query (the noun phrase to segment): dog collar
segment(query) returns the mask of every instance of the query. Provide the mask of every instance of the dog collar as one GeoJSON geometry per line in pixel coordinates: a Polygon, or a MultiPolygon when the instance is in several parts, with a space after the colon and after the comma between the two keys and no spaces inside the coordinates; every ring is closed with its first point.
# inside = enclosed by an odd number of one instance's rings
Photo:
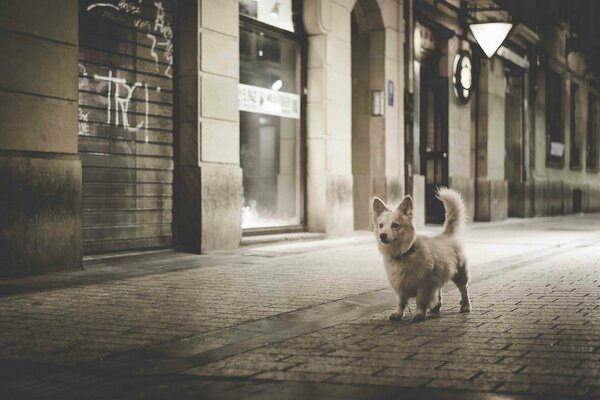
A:
{"type": "Polygon", "coordinates": [[[414,241],[409,248],[403,253],[400,255],[396,257],[394,257],[394,260],[399,260],[403,257],[412,253],[415,251],[415,246],[414,241]]]}

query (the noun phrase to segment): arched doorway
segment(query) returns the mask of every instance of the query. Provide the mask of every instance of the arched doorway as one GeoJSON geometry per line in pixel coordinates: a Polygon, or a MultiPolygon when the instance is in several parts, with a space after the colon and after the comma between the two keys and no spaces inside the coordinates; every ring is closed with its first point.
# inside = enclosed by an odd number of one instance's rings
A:
{"type": "Polygon", "coordinates": [[[353,177],[354,229],[365,230],[370,228],[369,203],[372,196],[386,197],[385,154],[385,68],[385,32],[380,8],[376,0],[357,0],[351,15],[352,93],[352,169],[353,177]]]}

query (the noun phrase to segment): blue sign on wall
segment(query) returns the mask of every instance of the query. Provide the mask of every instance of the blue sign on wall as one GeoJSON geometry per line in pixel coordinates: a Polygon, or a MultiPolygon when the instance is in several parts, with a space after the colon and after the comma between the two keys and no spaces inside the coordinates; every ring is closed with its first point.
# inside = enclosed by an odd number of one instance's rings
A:
{"type": "Polygon", "coordinates": [[[394,104],[394,83],[392,80],[388,80],[387,82],[388,100],[388,106],[393,106],[394,104]]]}

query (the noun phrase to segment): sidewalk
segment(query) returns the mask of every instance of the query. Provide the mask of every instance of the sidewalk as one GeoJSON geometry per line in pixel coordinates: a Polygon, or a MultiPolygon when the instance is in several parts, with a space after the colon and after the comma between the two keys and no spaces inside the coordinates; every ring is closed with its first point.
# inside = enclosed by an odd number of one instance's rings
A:
{"type": "Polygon", "coordinates": [[[360,233],[350,238],[249,247],[232,252],[198,256],[171,252],[160,252],[88,261],[85,270],[0,282],[0,392],[16,398],[54,397],[59,398],[309,398],[388,398],[401,394],[416,398],[490,398],[491,394],[513,398],[600,396],[600,334],[598,301],[600,297],[600,214],[515,221],[499,224],[475,224],[465,235],[472,274],[471,290],[474,312],[458,314],[458,292],[449,286],[440,316],[419,324],[387,321],[395,303],[372,234],[360,233]]]}

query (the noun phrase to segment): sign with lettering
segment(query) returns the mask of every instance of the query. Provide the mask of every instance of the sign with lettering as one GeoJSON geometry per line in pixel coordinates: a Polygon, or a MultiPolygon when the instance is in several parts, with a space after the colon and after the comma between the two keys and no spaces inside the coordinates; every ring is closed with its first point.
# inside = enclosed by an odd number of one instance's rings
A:
{"type": "Polygon", "coordinates": [[[277,91],[255,86],[243,84],[239,84],[239,110],[243,111],[296,119],[300,119],[300,96],[296,94],[277,91]]]}

